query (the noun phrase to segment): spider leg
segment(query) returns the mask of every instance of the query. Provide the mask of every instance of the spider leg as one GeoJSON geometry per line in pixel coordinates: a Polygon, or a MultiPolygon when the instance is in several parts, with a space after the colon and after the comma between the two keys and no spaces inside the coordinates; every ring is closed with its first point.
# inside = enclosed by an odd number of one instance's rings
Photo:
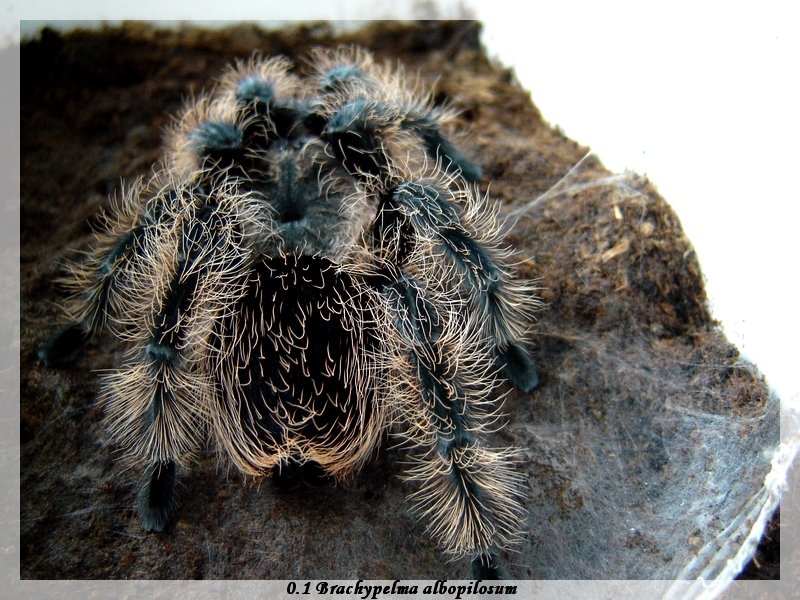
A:
{"type": "Polygon", "coordinates": [[[225,73],[214,93],[200,98],[192,103],[169,133],[167,143],[172,169],[188,180],[199,178],[213,183],[218,180],[238,178],[244,183],[262,165],[258,159],[258,153],[274,144],[297,139],[306,133],[303,121],[306,112],[303,104],[296,97],[300,83],[289,71],[292,63],[281,57],[262,60],[255,56],[248,61],[239,61],[225,73]]]}
{"type": "Polygon", "coordinates": [[[148,234],[148,261],[141,266],[143,280],[152,283],[133,290],[127,317],[133,322],[125,335],[135,342],[130,359],[123,368],[105,377],[102,395],[105,400],[110,432],[133,458],[147,461],[145,481],[138,496],[139,513],[145,529],[162,531],[176,505],[176,464],[186,464],[201,442],[209,421],[208,410],[215,392],[207,365],[214,322],[232,306],[242,292],[241,281],[247,269],[249,255],[244,240],[247,226],[255,222],[252,214],[258,209],[230,188],[212,196],[194,196],[194,202],[178,207],[170,221],[171,226],[148,234]]]}
{"type": "Polygon", "coordinates": [[[403,76],[401,71],[393,71],[385,66],[376,65],[369,53],[344,49],[337,52],[317,51],[313,64],[318,73],[317,83],[322,105],[328,107],[316,122],[324,124],[316,133],[330,142],[339,159],[354,173],[379,174],[390,162],[384,143],[409,135],[417,140],[428,159],[438,163],[449,173],[458,174],[467,181],[476,182],[482,177],[481,169],[462,155],[443,132],[444,125],[455,117],[455,111],[434,106],[428,94],[411,92],[402,84],[403,76]]]}
{"type": "MultiPolygon", "coordinates": [[[[72,277],[63,281],[75,291],[67,308],[72,320],[62,327],[40,348],[38,355],[43,364],[49,367],[63,365],[76,358],[85,343],[105,327],[109,319],[124,311],[125,299],[120,293],[130,282],[131,274],[137,272],[141,261],[146,260],[148,235],[156,228],[165,224],[170,208],[180,201],[178,193],[173,190],[152,199],[142,207],[143,187],[140,181],[124,194],[121,202],[109,214],[103,215],[108,232],[96,234],[98,246],[90,252],[86,261],[80,265],[71,265],[72,277]]],[[[158,185],[154,179],[149,185],[158,185]]]]}
{"type": "Polygon", "coordinates": [[[145,471],[142,485],[137,496],[137,505],[139,516],[145,528],[149,531],[162,532],[177,507],[176,478],[176,463],[172,459],[158,463],[149,464],[145,471]]]}
{"type": "Polygon", "coordinates": [[[455,556],[491,556],[496,549],[510,547],[516,540],[524,511],[518,501],[520,477],[511,467],[510,452],[488,448],[481,443],[483,435],[497,418],[490,397],[494,386],[493,365],[486,358],[486,349],[479,331],[460,319],[457,307],[433,293],[418,280],[405,273],[389,275],[380,290],[386,302],[386,311],[396,336],[390,349],[397,374],[395,395],[398,399],[397,414],[407,422],[407,430],[399,435],[419,450],[410,460],[412,465],[404,477],[420,486],[410,497],[416,513],[429,521],[428,530],[448,554],[455,556]]]}
{"type": "Polygon", "coordinates": [[[492,213],[486,218],[479,216],[481,206],[475,206],[473,197],[469,192],[465,195],[468,205],[466,218],[460,217],[450,190],[427,184],[406,181],[391,189],[381,200],[378,236],[383,240],[399,235],[401,252],[409,252],[414,240],[425,240],[441,253],[454,268],[456,277],[461,279],[463,287],[472,298],[487,333],[494,344],[494,351],[505,376],[518,388],[527,392],[538,386],[538,376],[532,359],[523,344],[525,326],[533,301],[529,290],[511,278],[498,256],[497,240],[498,236],[492,213]],[[469,227],[471,219],[485,219],[483,241],[477,238],[478,227],[469,227]]]}
{"type": "Polygon", "coordinates": [[[441,123],[435,111],[424,106],[415,105],[399,106],[365,96],[356,97],[344,103],[328,116],[322,137],[330,142],[339,159],[354,173],[360,172],[375,175],[386,169],[390,161],[383,141],[394,132],[404,132],[418,136],[427,157],[434,161],[440,161],[447,172],[460,174],[466,181],[475,182],[481,178],[481,169],[461,155],[455,147],[441,131],[441,123]]]}
{"type": "Polygon", "coordinates": [[[478,580],[497,580],[508,579],[508,575],[505,569],[500,563],[494,552],[488,551],[474,558],[471,564],[473,575],[473,579],[478,580]]]}
{"type": "Polygon", "coordinates": [[[482,175],[481,168],[464,157],[441,131],[441,118],[436,111],[418,103],[401,106],[400,111],[401,115],[400,128],[414,133],[420,136],[428,156],[435,160],[442,159],[444,169],[450,173],[458,173],[465,180],[472,183],[479,181],[482,175]]]}
{"type": "Polygon", "coordinates": [[[95,334],[95,328],[79,321],[75,321],[64,325],[56,331],[38,351],[38,356],[45,367],[58,367],[75,359],[84,345],[95,334]]]}

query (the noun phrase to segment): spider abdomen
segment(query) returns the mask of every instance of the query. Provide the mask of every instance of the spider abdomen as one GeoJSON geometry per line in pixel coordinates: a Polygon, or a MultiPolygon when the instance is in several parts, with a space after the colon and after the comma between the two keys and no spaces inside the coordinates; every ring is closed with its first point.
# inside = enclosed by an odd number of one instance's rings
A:
{"type": "Polygon", "coordinates": [[[371,454],[382,427],[380,411],[375,398],[377,372],[373,365],[375,330],[371,308],[364,303],[354,280],[326,258],[293,254],[274,257],[262,257],[248,276],[245,294],[220,326],[218,375],[220,409],[215,423],[220,441],[243,472],[259,475],[286,462],[316,462],[330,475],[345,476],[355,470],[371,454]]]}

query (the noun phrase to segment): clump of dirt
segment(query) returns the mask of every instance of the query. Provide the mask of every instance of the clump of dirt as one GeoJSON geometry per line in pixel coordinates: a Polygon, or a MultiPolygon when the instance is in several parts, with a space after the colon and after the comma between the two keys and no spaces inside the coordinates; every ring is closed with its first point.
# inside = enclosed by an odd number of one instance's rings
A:
{"type": "MultiPolygon", "coordinates": [[[[615,534],[589,533],[583,525],[655,512],[667,501],[663,490],[647,481],[670,481],[674,466],[695,458],[675,449],[701,435],[674,425],[674,415],[686,411],[746,419],[763,414],[769,402],[767,387],[724,338],[709,314],[698,260],[676,216],[645,177],[611,174],[582,147],[545,122],[511,71],[489,60],[479,42],[479,25],[472,22],[427,22],[414,25],[378,23],[359,32],[337,35],[324,23],[275,32],[247,26],[218,31],[161,31],[140,25],[63,35],[47,30],[22,48],[21,139],[21,578],[282,578],[457,579],[471,576],[467,562],[446,562],[425,531],[407,512],[400,449],[387,449],[350,485],[282,489],[268,481],[252,484],[219,462],[210,448],[192,471],[182,474],[180,517],[159,536],[143,532],[133,509],[140,474],[126,470],[107,440],[96,399],[98,371],[121,364],[123,351],[109,334],[93,339],[72,367],[48,370],[37,361],[37,351],[57,327],[64,291],[56,283],[66,258],[91,244],[91,228],[121,182],[147,175],[159,157],[162,132],[187,97],[210,85],[228,63],[254,53],[286,55],[300,68],[311,47],[358,43],[382,59],[397,60],[435,90],[435,101],[459,106],[467,135],[459,145],[484,171],[484,181],[508,218],[508,242],[520,252],[522,275],[539,281],[546,305],[535,325],[535,355],[542,383],[530,396],[511,390],[505,403],[509,421],[494,441],[520,448],[519,467],[528,476],[529,531],[519,553],[505,557],[517,578],[669,578],[709,532],[688,532],[679,543],[645,527],[621,528],[615,534]],[[607,458],[625,466],[620,482],[609,480],[607,470],[590,471],[607,458]],[[628,505],[616,502],[623,484],[628,505]]],[[[770,542],[777,544],[778,530],[770,528],[770,542]]]]}

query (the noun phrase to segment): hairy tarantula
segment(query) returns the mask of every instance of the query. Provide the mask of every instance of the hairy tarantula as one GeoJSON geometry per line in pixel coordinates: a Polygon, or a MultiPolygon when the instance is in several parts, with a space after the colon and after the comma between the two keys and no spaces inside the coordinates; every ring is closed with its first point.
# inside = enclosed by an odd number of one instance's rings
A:
{"type": "Polygon", "coordinates": [[[73,292],[67,308],[70,320],[39,352],[44,364],[54,366],[73,359],[89,338],[107,326],[130,346],[124,366],[104,376],[101,393],[111,434],[134,460],[147,464],[137,510],[146,530],[162,531],[176,508],[176,465],[187,467],[207,435],[244,474],[260,477],[294,465],[315,464],[327,475],[341,479],[353,474],[371,457],[385,430],[409,446],[411,464],[404,477],[417,485],[409,500],[445,553],[456,558],[471,555],[476,576],[486,579],[500,574],[495,551],[512,546],[519,537],[522,517],[520,478],[511,465],[511,450],[487,448],[482,439],[497,419],[495,390],[503,378],[527,392],[539,383],[524,341],[536,301],[529,285],[514,279],[509,250],[502,246],[496,209],[476,190],[481,170],[461,156],[445,134],[456,114],[405,83],[402,72],[377,63],[361,49],[314,52],[309,76],[296,76],[288,59],[255,57],[228,69],[211,94],[192,101],[169,133],[163,162],[149,181],[138,181],[113,202],[94,247],[66,281],[73,292]]]}

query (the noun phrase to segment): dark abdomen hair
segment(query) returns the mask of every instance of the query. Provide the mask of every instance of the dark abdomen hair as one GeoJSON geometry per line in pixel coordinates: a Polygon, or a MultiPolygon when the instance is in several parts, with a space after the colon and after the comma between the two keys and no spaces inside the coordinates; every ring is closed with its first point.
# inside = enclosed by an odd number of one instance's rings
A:
{"type": "Polygon", "coordinates": [[[317,462],[329,476],[345,477],[359,467],[370,455],[379,438],[383,422],[382,409],[376,405],[375,328],[369,297],[346,272],[342,272],[327,258],[294,254],[261,258],[248,275],[247,290],[239,302],[223,320],[216,338],[218,364],[214,365],[221,406],[214,424],[222,442],[242,470],[255,476],[290,462],[317,462]]]}

